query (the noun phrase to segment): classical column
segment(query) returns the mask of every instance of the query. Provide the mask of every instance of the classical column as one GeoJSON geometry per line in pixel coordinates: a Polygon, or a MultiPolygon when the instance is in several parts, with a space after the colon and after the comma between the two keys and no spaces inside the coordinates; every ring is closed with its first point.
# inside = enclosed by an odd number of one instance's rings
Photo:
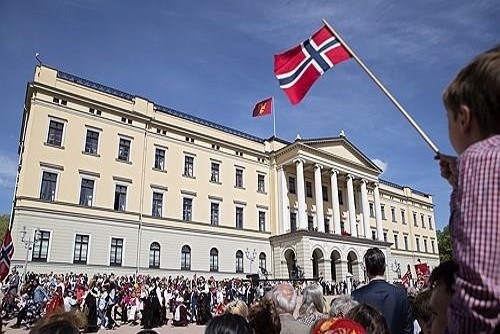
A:
{"type": "Polygon", "coordinates": [[[324,216],[323,205],[322,186],[321,177],[321,166],[317,164],[314,167],[315,192],[316,208],[317,222],[318,232],[325,232],[324,216]]]}
{"type": "Polygon", "coordinates": [[[333,221],[333,225],[332,227],[335,234],[339,235],[341,234],[340,213],[338,194],[337,171],[333,170],[331,172],[331,195],[332,199],[333,221]]]}
{"type": "Polygon", "coordinates": [[[361,195],[362,211],[364,230],[364,237],[370,239],[371,237],[370,219],[369,212],[369,204],[368,200],[367,191],[366,180],[362,179],[361,182],[361,195]]]}
{"type": "Polygon", "coordinates": [[[286,177],[284,169],[284,166],[279,166],[278,171],[279,177],[278,175],[280,193],[279,194],[279,211],[281,216],[280,223],[280,227],[279,229],[280,233],[287,233],[287,231],[290,231],[290,225],[288,203],[288,190],[286,177]]]}
{"type": "Polygon", "coordinates": [[[353,176],[349,174],[347,176],[347,182],[348,202],[349,220],[350,226],[350,230],[351,236],[356,237],[357,237],[356,219],[355,204],[354,199],[353,180],[353,176]]]}
{"type": "Polygon", "coordinates": [[[307,229],[307,223],[306,208],[305,195],[304,178],[303,167],[303,163],[304,163],[302,159],[298,159],[294,161],[296,165],[297,183],[297,191],[298,209],[298,213],[297,217],[298,221],[298,229],[307,229]]]}
{"type": "Polygon", "coordinates": [[[374,198],[375,214],[376,222],[377,238],[380,242],[384,240],[383,235],[382,222],[382,218],[380,200],[379,188],[378,183],[375,183],[374,190],[374,198]]]}

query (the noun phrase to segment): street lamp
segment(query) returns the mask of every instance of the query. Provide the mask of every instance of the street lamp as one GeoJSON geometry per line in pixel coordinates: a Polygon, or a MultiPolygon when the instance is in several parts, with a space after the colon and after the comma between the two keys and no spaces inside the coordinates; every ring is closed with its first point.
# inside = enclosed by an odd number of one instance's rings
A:
{"type": "Polygon", "coordinates": [[[256,249],[253,249],[252,253],[248,248],[245,250],[245,254],[247,258],[250,262],[250,274],[252,274],[252,265],[254,260],[255,260],[257,253],[256,249]]]}
{"type": "Polygon", "coordinates": [[[394,263],[391,264],[391,268],[393,272],[397,274],[399,280],[401,277],[401,265],[395,258],[394,263]]]}
{"type": "Polygon", "coordinates": [[[24,244],[26,251],[24,266],[23,274],[22,279],[23,277],[23,283],[26,279],[27,271],[27,267],[30,250],[32,249],[33,244],[37,242],[41,237],[41,233],[39,229],[37,227],[34,232],[34,237],[32,241],[29,235],[27,235],[26,226],[23,226],[23,228],[20,232],[21,238],[21,240],[24,244]]]}
{"type": "Polygon", "coordinates": [[[366,268],[364,263],[362,262],[360,262],[360,265],[363,271],[364,277],[363,275],[364,279],[364,282],[366,282],[366,268]]]}

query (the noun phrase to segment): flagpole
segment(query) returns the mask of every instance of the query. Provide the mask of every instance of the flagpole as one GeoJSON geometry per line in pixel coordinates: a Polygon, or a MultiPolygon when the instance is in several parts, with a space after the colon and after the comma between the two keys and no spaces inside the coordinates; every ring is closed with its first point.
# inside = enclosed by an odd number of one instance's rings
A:
{"type": "Polygon", "coordinates": [[[335,31],[329,23],[323,18],[323,22],[333,34],[368,75],[377,85],[382,91],[391,101],[398,109],[403,115],[417,131],[434,152],[435,154],[439,154],[439,150],[437,147],[409,114],[404,108],[392,95],[385,87],[375,76],[368,68],[363,62],[352,50],[339,35],[335,31]]]}
{"type": "Polygon", "coordinates": [[[275,113],[274,104],[275,100],[274,102],[274,98],[272,95],[271,99],[272,103],[271,102],[272,107],[273,123],[273,136],[276,137],[276,122],[275,113]]]}

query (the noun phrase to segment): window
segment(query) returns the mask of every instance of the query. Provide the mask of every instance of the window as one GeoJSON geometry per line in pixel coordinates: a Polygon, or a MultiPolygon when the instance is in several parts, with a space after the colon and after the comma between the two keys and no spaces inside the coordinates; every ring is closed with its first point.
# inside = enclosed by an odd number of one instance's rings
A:
{"type": "Polygon", "coordinates": [[[219,178],[220,164],[218,163],[212,162],[211,165],[211,174],[210,181],[213,182],[220,183],[219,178]]]}
{"type": "Polygon", "coordinates": [[[376,240],[376,231],[374,230],[372,230],[372,240],[376,240]]]}
{"type": "Polygon", "coordinates": [[[83,206],[92,206],[93,202],[94,182],[94,180],[88,179],[82,179],[81,182],[81,186],[79,204],[83,206]]]}
{"type": "Polygon", "coordinates": [[[194,157],[192,156],[185,156],[184,171],[184,172],[183,176],[194,177],[194,157]]]}
{"type": "Polygon", "coordinates": [[[242,273],[244,272],[243,261],[243,252],[239,250],[236,253],[236,273],[242,273]]]}
{"type": "Polygon", "coordinates": [[[87,235],[81,235],[77,234],[75,237],[74,254],[73,263],[76,264],[86,264],[87,262],[87,257],[89,242],[89,236],[87,235]]]}
{"type": "Polygon", "coordinates": [[[417,237],[415,238],[416,246],[416,251],[419,252],[420,252],[420,247],[419,238],[417,237]]]}
{"type": "Polygon", "coordinates": [[[385,211],[385,205],[381,205],[381,215],[383,220],[386,220],[385,211]]]}
{"type": "Polygon", "coordinates": [[[314,229],[314,219],[313,215],[308,215],[308,229],[309,231],[313,231],[314,229]]]}
{"type": "Polygon", "coordinates": [[[219,203],[212,202],[211,205],[211,218],[210,222],[212,226],[218,226],[219,224],[219,203]]]}
{"type": "Polygon", "coordinates": [[[39,231],[40,233],[40,238],[34,242],[33,246],[32,255],[32,261],[43,262],[47,262],[48,253],[50,238],[50,232],[48,231],[39,231]]]}
{"type": "Polygon", "coordinates": [[[398,235],[396,234],[392,235],[394,236],[394,245],[395,249],[399,249],[398,240],[398,235]]]}
{"type": "Polygon", "coordinates": [[[120,138],[119,142],[118,159],[118,160],[125,161],[129,161],[130,151],[130,147],[131,141],[127,139],[120,138]]]}
{"type": "Polygon", "coordinates": [[[184,245],[181,250],[181,270],[190,270],[191,268],[191,249],[188,245],[184,245]]]}
{"type": "Polygon", "coordinates": [[[259,223],[259,230],[260,232],[264,232],[265,230],[266,216],[266,212],[264,211],[259,211],[258,215],[259,223]]]}
{"type": "Polygon", "coordinates": [[[413,212],[413,218],[414,226],[418,226],[417,219],[417,213],[415,212],[413,212]]]}
{"type": "Polygon", "coordinates": [[[405,210],[401,209],[401,216],[402,224],[406,224],[405,215],[405,210]]]}
{"type": "Polygon", "coordinates": [[[235,216],[236,228],[241,229],[243,228],[243,207],[236,207],[236,212],[235,216]]]}
{"type": "Polygon", "coordinates": [[[86,137],[85,148],[85,152],[93,154],[97,154],[98,152],[98,148],[99,132],[91,130],[87,130],[86,137]]]}
{"type": "Polygon", "coordinates": [[[243,169],[236,168],[235,173],[235,187],[242,188],[243,188],[243,169]]]}
{"type": "Polygon", "coordinates": [[[427,239],[425,239],[423,240],[424,246],[424,252],[426,252],[427,254],[428,250],[428,246],[427,239]]]}
{"type": "Polygon", "coordinates": [[[386,242],[387,244],[388,240],[387,232],[383,232],[383,236],[384,242],[386,242]]]}
{"type": "Polygon", "coordinates": [[[432,217],[430,216],[428,216],[428,221],[429,229],[431,230],[433,229],[432,224],[432,217]]]}
{"type": "Polygon", "coordinates": [[[263,193],[265,193],[265,176],[262,174],[258,174],[258,180],[257,191],[263,193]]]}
{"type": "Polygon", "coordinates": [[[219,269],[218,264],[218,251],[216,248],[212,248],[210,251],[210,272],[218,272],[219,269]]]}
{"type": "Polygon", "coordinates": [[[64,125],[62,122],[58,122],[53,120],[50,120],[49,126],[49,130],[47,139],[47,143],[53,145],[62,147],[62,141],[64,125]]]}
{"type": "Polygon", "coordinates": [[[328,202],[329,198],[328,200],[328,190],[327,186],[322,186],[322,193],[323,201],[328,202]]]}
{"type": "Polygon", "coordinates": [[[343,205],[343,197],[342,190],[338,190],[338,197],[339,205],[343,205]]]}
{"type": "Polygon", "coordinates": [[[156,148],[155,153],[155,159],[154,168],[160,170],[165,170],[165,151],[164,149],[156,148]]]}
{"type": "Polygon", "coordinates": [[[183,218],[181,218],[185,221],[192,221],[192,198],[184,197],[183,200],[183,218]]]}
{"type": "Polygon", "coordinates": [[[324,219],[325,229],[325,233],[330,233],[330,223],[329,218],[325,216],[324,219]]]}
{"type": "Polygon", "coordinates": [[[262,251],[259,255],[259,269],[263,272],[267,271],[266,262],[266,254],[263,252],[262,251]]]}
{"type": "Polygon", "coordinates": [[[369,203],[370,218],[371,216],[372,218],[375,217],[374,210],[374,203],[369,203]]]}
{"type": "Polygon", "coordinates": [[[294,212],[290,212],[290,231],[293,232],[297,230],[297,214],[294,212]]]}
{"type": "Polygon", "coordinates": [[[121,266],[122,264],[123,248],[123,239],[119,238],[112,238],[111,242],[110,259],[110,266],[121,266]]]}
{"type": "Polygon", "coordinates": [[[405,235],[404,238],[405,250],[408,250],[408,236],[405,235]]]}
{"type": "Polygon", "coordinates": [[[431,240],[431,243],[432,253],[435,253],[435,244],[434,240],[431,240]]]}
{"type": "Polygon", "coordinates": [[[396,216],[395,212],[395,210],[396,212],[395,207],[391,207],[391,214],[392,222],[396,222],[396,216]]]}
{"type": "Polygon", "coordinates": [[[308,181],[305,182],[306,192],[306,197],[312,198],[313,197],[312,192],[312,183],[308,181]]]}
{"type": "Polygon", "coordinates": [[[289,193],[294,194],[296,193],[296,182],[295,177],[290,176],[289,179],[288,185],[289,191],[289,193]]]}
{"type": "Polygon", "coordinates": [[[163,194],[158,192],[153,192],[152,207],[152,216],[155,217],[162,217],[163,199],[163,194]]]}
{"type": "Polygon", "coordinates": [[[125,211],[126,209],[126,202],[127,186],[121,185],[116,185],[115,190],[114,206],[114,210],[119,211],[125,211]]]}
{"type": "Polygon", "coordinates": [[[425,228],[425,221],[424,214],[421,214],[420,218],[421,216],[421,227],[424,228],[425,228]]]}
{"type": "Polygon", "coordinates": [[[160,244],[156,242],[152,242],[150,246],[149,257],[149,268],[159,268],[160,266],[160,244]]]}
{"type": "Polygon", "coordinates": [[[44,171],[42,177],[42,181],[40,195],[40,199],[48,201],[55,201],[55,197],[57,180],[57,173],[55,173],[44,171]]]}

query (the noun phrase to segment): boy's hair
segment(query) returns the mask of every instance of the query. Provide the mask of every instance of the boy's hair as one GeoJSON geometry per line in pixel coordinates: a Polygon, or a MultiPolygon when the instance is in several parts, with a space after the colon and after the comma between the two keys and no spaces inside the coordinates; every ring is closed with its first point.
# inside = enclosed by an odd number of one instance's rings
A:
{"type": "Polygon", "coordinates": [[[462,68],[457,75],[444,91],[443,96],[443,102],[446,107],[455,117],[457,112],[462,105],[467,106],[474,114],[479,126],[482,135],[487,136],[494,134],[500,134],[500,44],[494,48],[483,53],[474,58],[471,63],[462,68]]]}
{"type": "Polygon", "coordinates": [[[429,282],[432,288],[433,287],[440,282],[445,284],[446,288],[448,292],[453,293],[454,291],[453,287],[455,282],[455,275],[459,268],[457,264],[453,260],[449,260],[441,263],[438,267],[434,268],[430,275],[429,282]]]}
{"type": "Polygon", "coordinates": [[[432,289],[427,289],[418,293],[412,303],[415,319],[420,320],[427,322],[431,320],[432,316],[432,311],[430,305],[430,301],[432,293],[432,289]]]}

